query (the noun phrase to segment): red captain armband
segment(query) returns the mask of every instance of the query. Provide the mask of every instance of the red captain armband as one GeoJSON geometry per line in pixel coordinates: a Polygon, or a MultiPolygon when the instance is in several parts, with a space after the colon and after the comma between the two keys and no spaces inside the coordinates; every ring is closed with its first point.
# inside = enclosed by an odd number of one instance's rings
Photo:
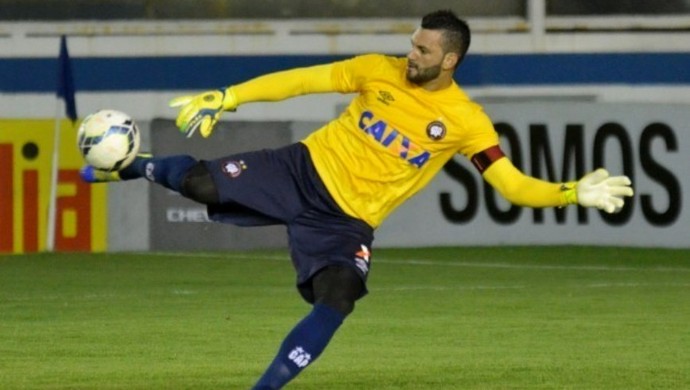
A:
{"type": "Polygon", "coordinates": [[[499,159],[505,156],[499,145],[495,145],[480,152],[471,157],[471,162],[476,168],[481,175],[492,164],[499,159]]]}

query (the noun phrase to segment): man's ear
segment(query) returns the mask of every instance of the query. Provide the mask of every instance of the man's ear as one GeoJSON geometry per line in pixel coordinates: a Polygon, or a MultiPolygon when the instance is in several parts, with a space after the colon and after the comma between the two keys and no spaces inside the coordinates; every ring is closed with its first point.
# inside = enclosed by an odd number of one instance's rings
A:
{"type": "Polygon", "coordinates": [[[456,67],[460,60],[459,54],[454,52],[448,52],[444,54],[443,63],[442,61],[443,68],[448,70],[456,68],[456,67]]]}

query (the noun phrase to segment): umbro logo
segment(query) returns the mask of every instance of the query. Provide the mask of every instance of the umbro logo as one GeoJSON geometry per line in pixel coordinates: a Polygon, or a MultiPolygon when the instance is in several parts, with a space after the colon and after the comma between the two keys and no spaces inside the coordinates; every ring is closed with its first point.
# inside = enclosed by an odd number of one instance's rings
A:
{"type": "Polygon", "coordinates": [[[387,105],[388,105],[396,100],[395,99],[391,93],[387,91],[379,91],[378,93],[377,100],[387,105]]]}

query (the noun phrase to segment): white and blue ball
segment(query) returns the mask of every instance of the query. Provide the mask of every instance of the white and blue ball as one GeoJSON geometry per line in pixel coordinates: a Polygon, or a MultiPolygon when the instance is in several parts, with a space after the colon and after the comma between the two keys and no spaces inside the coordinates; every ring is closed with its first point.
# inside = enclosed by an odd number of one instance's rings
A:
{"type": "Polygon", "coordinates": [[[98,169],[106,171],[117,171],[129,165],[139,152],[140,144],[140,132],[134,120],[127,114],[116,110],[104,109],[90,115],[84,119],[78,131],[77,138],[78,147],[83,157],[88,164],[98,169]]]}

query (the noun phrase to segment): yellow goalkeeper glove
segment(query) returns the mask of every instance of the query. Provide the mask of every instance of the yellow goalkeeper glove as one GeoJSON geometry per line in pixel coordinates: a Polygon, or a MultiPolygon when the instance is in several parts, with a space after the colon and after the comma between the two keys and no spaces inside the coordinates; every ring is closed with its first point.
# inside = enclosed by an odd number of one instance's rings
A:
{"type": "Polygon", "coordinates": [[[610,177],[607,170],[600,168],[586,175],[576,182],[567,183],[563,185],[567,202],[571,204],[578,204],[584,207],[595,207],[608,213],[613,213],[619,211],[624,205],[624,197],[632,197],[634,192],[631,186],[631,180],[626,176],[616,176],[610,177]]]}
{"type": "Polygon", "coordinates": [[[221,89],[204,92],[200,94],[181,96],[173,99],[169,102],[169,106],[173,108],[180,108],[176,121],[176,125],[187,137],[191,137],[198,128],[201,134],[204,138],[209,137],[212,132],[215,125],[218,121],[223,111],[234,111],[237,106],[237,100],[235,95],[230,87],[226,89],[221,89]]]}

